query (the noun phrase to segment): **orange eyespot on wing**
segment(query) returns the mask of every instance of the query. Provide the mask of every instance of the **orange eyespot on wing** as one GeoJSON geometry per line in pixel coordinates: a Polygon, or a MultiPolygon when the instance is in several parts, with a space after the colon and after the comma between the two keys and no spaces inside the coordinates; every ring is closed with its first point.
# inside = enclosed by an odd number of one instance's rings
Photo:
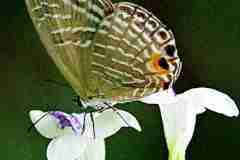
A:
{"type": "Polygon", "coordinates": [[[152,55],[149,61],[148,60],[148,65],[151,71],[157,73],[159,73],[161,75],[165,75],[169,73],[169,65],[167,60],[165,59],[167,58],[162,57],[160,53],[156,53],[152,54],[152,55]]]}

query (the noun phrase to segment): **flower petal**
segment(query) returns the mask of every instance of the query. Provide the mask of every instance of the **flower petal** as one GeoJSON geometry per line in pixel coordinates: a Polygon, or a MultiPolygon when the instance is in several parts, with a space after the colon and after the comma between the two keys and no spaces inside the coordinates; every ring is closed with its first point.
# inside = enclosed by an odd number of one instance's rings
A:
{"type": "Polygon", "coordinates": [[[206,88],[195,88],[187,91],[180,95],[179,96],[184,99],[188,101],[192,107],[195,107],[198,111],[198,113],[201,113],[206,109],[202,109],[204,108],[223,114],[227,116],[237,116],[239,115],[239,111],[234,101],[227,95],[214,89],[206,88]]]}
{"type": "Polygon", "coordinates": [[[75,160],[105,160],[105,143],[103,139],[94,139],[92,143],[88,143],[85,150],[82,155],[75,160]]]}
{"type": "Polygon", "coordinates": [[[169,160],[184,160],[185,158],[185,151],[192,137],[194,130],[196,119],[196,114],[197,114],[193,108],[183,101],[178,101],[178,102],[170,104],[161,105],[160,108],[161,113],[163,122],[165,136],[167,143],[167,144],[169,151],[169,160]]]}
{"type": "Polygon", "coordinates": [[[72,132],[70,128],[65,128],[64,130],[60,128],[59,129],[59,125],[55,118],[48,112],[43,112],[39,110],[33,110],[29,112],[29,115],[34,126],[41,135],[47,138],[51,138],[50,139],[66,134],[72,134],[72,132]],[[37,124],[34,124],[35,123],[37,124]]]}
{"type": "Polygon", "coordinates": [[[169,89],[164,91],[160,91],[150,95],[146,97],[140,99],[139,101],[149,104],[167,104],[176,102],[176,98],[175,97],[176,95],[175,91],[171,88],[169,89]]]}
{"type": "MultiPolygon", "coordinates": [[[[108,109],[100,113],[93,113],[94,119],[94,121],[91,120],[90,114],[87,114],[86,118],[85,119],[85,130],[83,134],[85,136],[94,138],[93,137],[104,139],[116,133],[122,127],[132,127],[139,131],[141,131],[141,128],[138,122],[135,117],[131,114],[125,111],[116,109],[117,110],[110,109],[108,109]]],[[[83,116],[80,114],[72,114],[75,116],[83,116]]]]}
{"type": "Polygon", "coordinates": [[[83,136],[71,135],[65,135],[52,140],[49,144],[47,150],[47,156],[48,160],[104,160],[105,158],[105,146],[104,139],[96,139],[88,138],[83,136]]]}
{"type": "Polygon", "coordinates": [[[185,152],[188,145],[192,137],[194,130],[196,119],[197,114],[202,113],[207,109],[221,113],[228,116],[237,116],[239,111],[235,103],[230,97],[225,94],[220,92],[213,89],[205,88],[194,88],[196,89],[191,89],[175,97],[176,101],[172,103],[165,104],[159,103],[163,121],[164,131],[169,151],[169,160],[185,160],[185,152]]]}
{"type": "Polygon", "coordinates": [[[128,112],[122,110],[118,110],[119,114],[118,117],[120,121],[121,118],[122,126],[123,127],[131,127],[135,129],[140,132],[142,131],[141,127],[139,123],[135,117],[133,115],[128,112]]]}

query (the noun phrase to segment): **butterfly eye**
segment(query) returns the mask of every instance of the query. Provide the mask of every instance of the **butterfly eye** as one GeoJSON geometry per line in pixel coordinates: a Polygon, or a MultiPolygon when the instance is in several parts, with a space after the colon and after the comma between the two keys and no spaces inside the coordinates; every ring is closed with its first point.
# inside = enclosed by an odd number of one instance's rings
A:
{"type": "Polygon", "coordinates": [[[173,57],[176,49],[175,46],[171,45],[167,45],[165,48],[166,54],[171,57],[173,57]]]}
{"type": "Polygon", "coordinates": [[[160,58],[158,61],[158,65],[162,68],[168,70],[169,68],[169,66],[166,59],[164,58],[160,58]]]}

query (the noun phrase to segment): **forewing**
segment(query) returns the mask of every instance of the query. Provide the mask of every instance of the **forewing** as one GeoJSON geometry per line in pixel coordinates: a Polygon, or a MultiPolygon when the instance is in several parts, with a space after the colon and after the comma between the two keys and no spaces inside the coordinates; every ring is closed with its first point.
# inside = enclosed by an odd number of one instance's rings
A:
{"type": "Polygon", "coordinates": [[[129,100],[145,96],[161,90],[167,89],[172,86],[173,82],[175,81],[180,70],[181,63],[178,57],[174,37],[171,31],[166,28],[166,26],[151,13],[139,6],[131,3],[127,3],[122,3],[114,4],[114,12],[103,20],[94,38],[93,49],[90,56],[92,60],[91,63],[90,73],[93,86],[95,84],[98,96],[102,95],[103,97],[118,100],[129,100]]]}
{"type": "Polygon", "coordinates": [[[109,14],[113,11],[113,7],[111,3],[107,0],[26,0],[27,7],[34,24],[44,45],[47,49],[48,53],[52,58],[58,67],[70,84],[80,96],[84,99],[87,97],[88,86],[88,76],[87,72],[89,69],[89,55],[93,41],[95,32],[105,16],[109,14]]]}

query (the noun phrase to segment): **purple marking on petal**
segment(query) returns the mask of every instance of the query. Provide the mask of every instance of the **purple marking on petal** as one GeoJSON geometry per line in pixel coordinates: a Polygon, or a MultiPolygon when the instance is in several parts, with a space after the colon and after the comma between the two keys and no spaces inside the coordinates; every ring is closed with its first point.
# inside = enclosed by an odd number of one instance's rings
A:
{"type": "Polygon", "coordinates": [[[71,120],[72,128],[76,133],[80,133],[82,129],[82,125],[76,116],[72,115],[71,116],[71,120]]]}
{"type": "Polygon", "coordinates": [[[71,123],[69,119],[69,115],[63,112],[59,111],[53,111],[55,112],[51,112],[51,115],[58,120],[58,124],[59,123],[61,128],[64,129],[66,127],[71,127],[71,123]]]}
{"type": "Polygon", "coordinates": [[[59,124],[61,129],[64,129],[66,127],[71,127],[74,132],[76,133],[80,133],[82,128],[82,125],[76,116],[72,115],[70,115],[66,113],[59,111],[53,111],[55,112],[51,112],[51,115],[55,118],[56,118],[59,124]]]}

